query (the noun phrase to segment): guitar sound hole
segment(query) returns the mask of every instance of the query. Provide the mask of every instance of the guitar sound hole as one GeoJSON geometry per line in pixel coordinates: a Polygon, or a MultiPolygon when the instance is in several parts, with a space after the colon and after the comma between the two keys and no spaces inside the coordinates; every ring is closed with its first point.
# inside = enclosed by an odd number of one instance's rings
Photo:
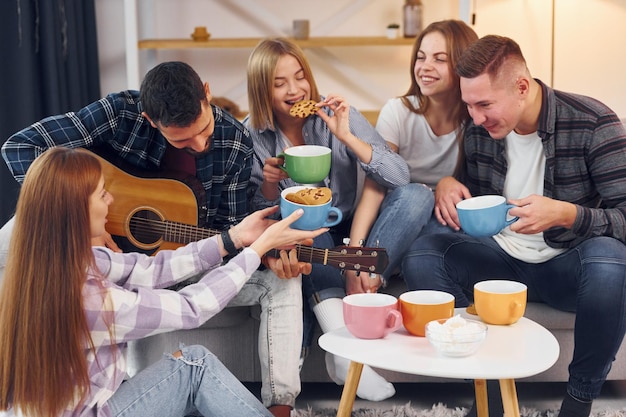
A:
{"type": "Polygon", "coordinates": [[[147,246],[155,244],[162,238],[163,234],[163,223],[160,217],[152,211],[146,210],[138,210],[131,218],[129,224],[129,232],[136,241],[147,246]]]}

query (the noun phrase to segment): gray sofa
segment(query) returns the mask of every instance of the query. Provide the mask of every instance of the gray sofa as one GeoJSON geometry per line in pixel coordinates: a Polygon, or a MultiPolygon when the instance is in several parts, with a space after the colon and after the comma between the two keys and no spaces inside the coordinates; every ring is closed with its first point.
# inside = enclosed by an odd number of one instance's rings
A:
{"type": "MultiPolygon", "coordinates": [[[[198,329],[172,332],[154,336],[134,343],[130,347],[129,362],[131,374],[159,359],[163,353],[175,351],[181,342],[187,344],[202,344],[214,352],[231,371],[242,381],[260,382],[260,373],[257,346],[259,306],[227,308],[198,329]]],[[[573,331],[575,314],[558,311],[540,303],[529,303],[524,316],[541,324],[553,333],[560,345],[560,355],[555,365],[543,373],[524,379],[524,381],[565,382],[568,377],[568,367],[573,351],[573,331]]],[[[315,344],[305,362],[301,374],[302,382],[332,382],[325,371],[324,351],[315,344]]],[[[380,371],[390,382],[444,382],[449,380],[438,378],[418,376],[387,371],[380,371]]],[[[626,347],[622,345],[609,375],[609,380],[626,380],[626,347]]],[[[384,291],[397,296],[406,290],[404,283],[396,278],[384,291]]],[[[322,334],[318,327],[315,340],[322,334]]]]}
{"type": "MultiPolygon", "coordinates": [[[[245,307],[227,308],[200,328],[192,330],[178,331],[155,336],[131,344],[129,356],[129,371],[131,375],[160,358],[164,352],[171,352],[178,348],[179,343],[204,345],[219,357],[222,361],[242,382],[260,382],[260,372],[257,348],[259,316],[259,306],[245,307]]],[[[540,303],[528,303],[525,314],[526,317],[542,325],[553,333],[560,345],[560,354],[558,360],[551,368],[540,374],[525,379],[523,381],[566,382],[568,378],[568,367],[573,351],[573,333],[575,314],[558,311],[540,303]]],[[[300,379],[304,382],[332,382],[326,372],[323,350],[315,344],[304,364],[300,379]]],[[[404,374],[382,370],[379,372],[392,382],[445,382],[446,379],[404,374]]],[[[626,346],[622,344],[608,377],[609,380],[626,380],[626,346]]],[[[404,282],[397,279],[391,281],[385,292],[398,296],[406,290],[404,282]]],[[[368,120],[375,125],[378,112],[367,112],[368,120]]],[[[322,334],[318,326],[315,341],[322,334]]],[[[621,121],[626,127],[626,118],[621,121]]]]}

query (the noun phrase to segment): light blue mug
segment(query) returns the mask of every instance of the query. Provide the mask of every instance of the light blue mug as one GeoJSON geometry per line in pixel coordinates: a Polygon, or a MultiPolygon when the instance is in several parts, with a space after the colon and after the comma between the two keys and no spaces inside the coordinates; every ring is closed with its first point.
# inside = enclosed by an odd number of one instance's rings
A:
{"type": "Polygon", "coordinates": [[[295,203],[286,199],[286,195],[290,193],[295,193],[302,189],[311,187],[299,186],[294,186],[283,190],[281,194],[280,208],[282,218],[285,218],[299,208],[303,208],[304,214],[297,220],[291,224],[291,228],[303,230],[315,230],[324,227],[331,227],[340,223],[342,219],[342,212],[337,208],[331,206],[332,202],[332,198],[326,203],[318,205],[308,205],[295,203]]]}
{"type": "Polygon", "coordinates": [[[462,228],[465,233],[475,237],[484,237],[496,235],[503,229],[519,219],[516,217],[507,219],[509,209],[513,208],[517,206],[506,203],[506,198],[498,195],[484,195],[463,200],[456,204],[457,213],[462,228]]]}

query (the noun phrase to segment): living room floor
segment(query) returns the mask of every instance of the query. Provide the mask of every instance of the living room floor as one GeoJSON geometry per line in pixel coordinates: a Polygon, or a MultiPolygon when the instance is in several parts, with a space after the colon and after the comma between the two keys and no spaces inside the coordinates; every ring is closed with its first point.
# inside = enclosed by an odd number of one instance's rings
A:
{"type": "MultiPolygon", "coordinates": [[[[472,384],[468,382],[450,383],[395,383],[396,395],[391,398],[381,402],[371,402],[357,398],[354,405],[354,409],[368,408],[373,409],[389,409],[396,405],[402,406],[410,402],[412,407],[419,409],[430,409],[434,404],[441,403],[449,408],[464,407],[468,409],[471,407],[474,393],[472,384]]],[[[564,383],[527,382],[517,381],[516,385],[520,407],[531,408],[539,410],[555,410],[559,408],[566,388],[564,383]]],[[[337,409],[343,388],[333,383],[303,383],[301,394],[296,401],[296,408],[305,410],[310,406],[314,409],[337,409]]],[[[626,381],[608,381],[604,386],[601,396],[593,402],[592,412],[596,413],[607,409],[620,410],[626,407],[626,381]]],[[[260,386],[248,386],[254,392],[258,392],[260,386]]]]}

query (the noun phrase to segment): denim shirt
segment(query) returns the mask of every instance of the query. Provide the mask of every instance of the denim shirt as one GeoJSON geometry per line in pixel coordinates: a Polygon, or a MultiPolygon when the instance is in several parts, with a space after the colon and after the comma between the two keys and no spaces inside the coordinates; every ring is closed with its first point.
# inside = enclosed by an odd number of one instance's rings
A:
{"type": "MultiPolygon", "coordinates": [[[[615,113],[597,100],[585,96],[553,90],[538,80],[542,89],[542,102],[537,131],[542,140],[546,161],[544,181],[544,195],[550,198],[575,204],[577,211],[576,219],[571,229],[556,227],[544,231],[544,239],[549,246],[556,248],[570,248],[594,236],[609,236],[626,243],[626,130],[615,113]]],[[[464,139],[466,162],[464,175],[460,178],[473,195],[502,194],[507,170],[507,164],[504,141],[492,139],[484,128],[471,122],[466,132],[464,139]]]]}
{"type": "MultiPolygon", "coordinates": [[[[352,151],[334,136],[323,120],[317,114],[309,117],[302,128],[305,144],[331,147],[331,170],[329,175],[324,184],[332,190],[333,205],[342,211],[344,219],[351,218],[357,191],[357,170],[362,168],[366,175],[385,187],[392,189],[408,184],[409,180],[408,166],[402,157],[393,151],[381,136],[360,112],[351,106],[349,116],[351,132],[358,138],[372,146],[372,159],[368,165],[360,161],[352,151]]],[[[256,131],[249,128],[249,121],[247,117],[243,123],[248,127],[253,138],[254,156],[251,179],[254,195],[252,201],[253,208],[258,209],[278,204],[279,200],[267,201],[261,193],[261,186],[263,182],[263,166],[266,159],[277,155],[293,144],[285,142],[277,131],[269,129],[256,131]]],[[[281,180],[279,186],[280,190],[297,185],[292,179],[281,180]]],[[[323,111],[330,115],[332,110],[324,106],[323,111]]]]}

